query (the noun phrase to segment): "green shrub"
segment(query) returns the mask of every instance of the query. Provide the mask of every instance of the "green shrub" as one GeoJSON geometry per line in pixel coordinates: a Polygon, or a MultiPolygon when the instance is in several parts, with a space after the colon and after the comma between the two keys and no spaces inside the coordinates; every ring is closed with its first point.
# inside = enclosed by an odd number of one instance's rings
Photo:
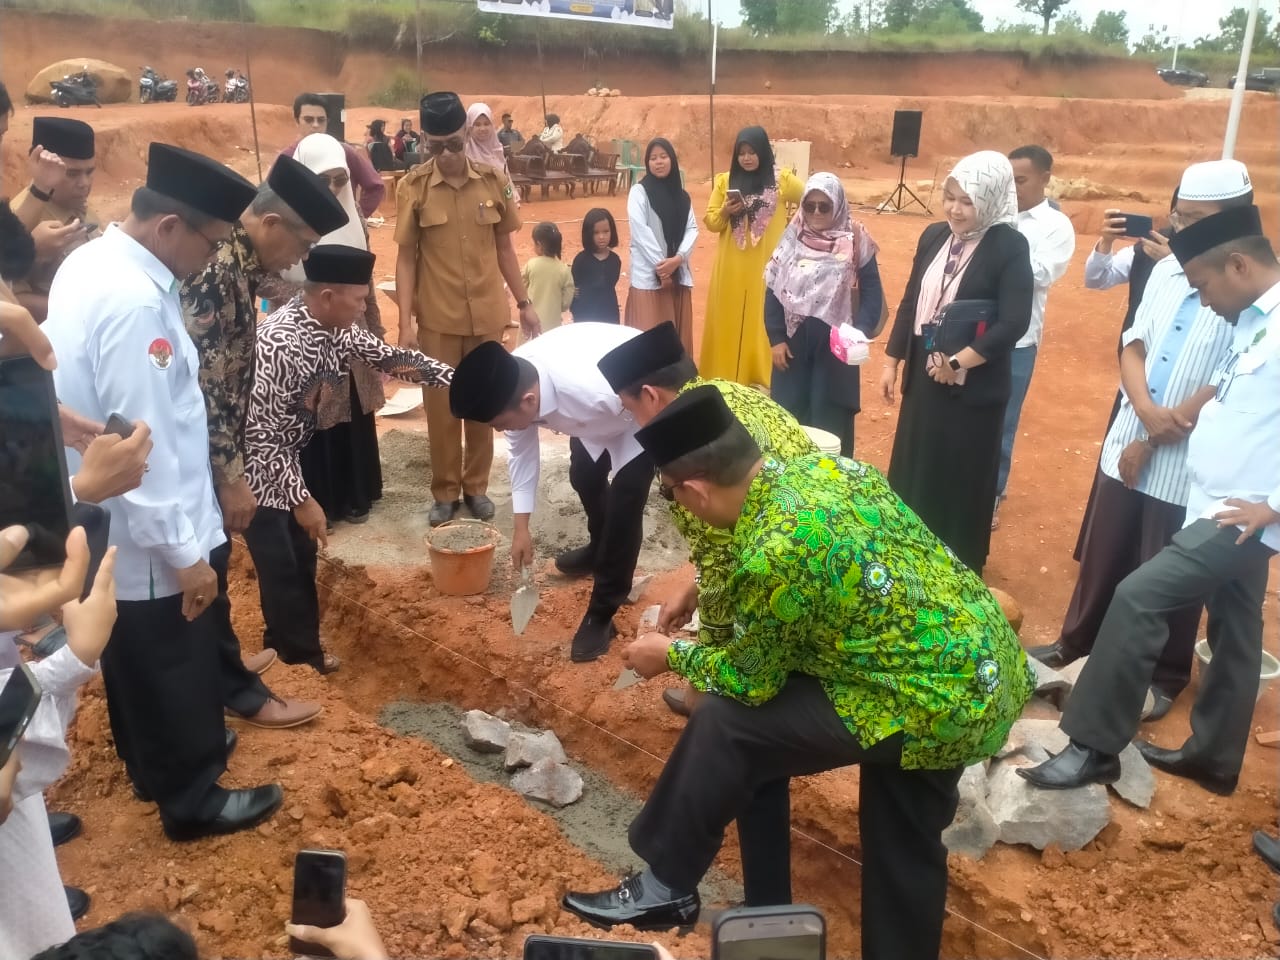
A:
{"type": "Polygon", "coordinates": [[[408,69],[397,68],[392,74],[387,84],[370,96],[369,103],[374,106],[402,109],[409,109],[417,106],[421,96],[427,92],[425,88],[420,91],[418,81],[408,69]]]}

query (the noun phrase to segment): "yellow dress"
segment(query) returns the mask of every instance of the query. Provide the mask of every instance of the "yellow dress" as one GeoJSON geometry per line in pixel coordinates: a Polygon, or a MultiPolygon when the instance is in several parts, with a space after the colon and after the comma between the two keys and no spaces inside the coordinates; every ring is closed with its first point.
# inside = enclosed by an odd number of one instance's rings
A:
{"type": "Polygon", "coordinates": [[[789,169],[778,171],[778,205],[759,244],[752,244],[748,233],[746,250],[738,248],[728,218],[721,215],[728,187],[728,173],[717,174],[703,223],[719,236],[716,257],[711,276],[701,350],[698,360],[699,374],[705,378],[730,380],[746,385],[769,386],[772,367],[771,352],[764,326],[764,271],[788,221],[786,205],[801,203],[804,185],[789,169]]]}

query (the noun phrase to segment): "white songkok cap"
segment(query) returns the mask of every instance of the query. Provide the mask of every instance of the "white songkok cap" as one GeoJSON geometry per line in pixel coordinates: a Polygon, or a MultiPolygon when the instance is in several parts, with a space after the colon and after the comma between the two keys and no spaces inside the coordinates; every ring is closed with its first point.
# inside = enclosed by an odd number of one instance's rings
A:
{"type": "Polygon", "coordinates": [[[1178,192],[1179,200],[1216,202],[1244,196],[1253,189],[1247,169],[1243,163],[1233,159],[1223,159],[1194,164],[1187,168],[1183,175],[1178,192]]]}

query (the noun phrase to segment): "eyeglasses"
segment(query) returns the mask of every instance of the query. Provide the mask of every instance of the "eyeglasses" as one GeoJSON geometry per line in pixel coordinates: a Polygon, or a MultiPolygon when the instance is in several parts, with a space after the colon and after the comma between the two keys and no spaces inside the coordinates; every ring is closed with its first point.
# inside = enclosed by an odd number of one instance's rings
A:
{"type": "Polygon", "coordinates": [[[222,241],[212,239],[200,229],[184,218],[182,221],[189,232],[199,235],[206,243],[208,247],[207,254],[211,256],[217,251],[222,241]]]}
{"type": "Polygon", "coordinates": [[[965,247],[965,240],[956,239],[951,245],[949,252],[949,256],[944,268],[944,274],[950,276],[956,272],[960,264],[960,258],[964,251],[965,247]]]}
{"type": "Polygon", "coordinates": [[[1197,216],[1184,214],[1175,209],[1170,215],[1170,223],[1178,230],[1183,230],[1205,218],[1203,215],[1197,216]]]}
{"type": "Polygon", "coordinates": [[[681,480],[668,484],[663,482],[660,470],[656,470],[655,474],[658,484],[658,491],[660,496],[667,501],[672,503],[675,499],[675,491],[689,481],[704,475],[696,474],[681,480]]]}
{"type": "Polygon", "coordinates": [[[429,139],[425,141],[425,147],[427,152],[435,157],[447,151],[451,153],[460,153],[465,150],[466,142],[463,137],[453,137],[446,140],[435,140],[429,139]]]}
{"type": "Polygon", "coordinates": [[[834,208],[832,203],[828,201],[807,201],[802,204],[803,211],[807,214],[814,215],[826,215],[831,213],[834,208]]]}
{"type": "Polygon", "coordinates": [[[320,176],[329,184],[331,189],[336,189],[340,190],[346,187],[350,182],[350,176],[346,173],[342,173],[330,176],[321,174],[320,176]]]}

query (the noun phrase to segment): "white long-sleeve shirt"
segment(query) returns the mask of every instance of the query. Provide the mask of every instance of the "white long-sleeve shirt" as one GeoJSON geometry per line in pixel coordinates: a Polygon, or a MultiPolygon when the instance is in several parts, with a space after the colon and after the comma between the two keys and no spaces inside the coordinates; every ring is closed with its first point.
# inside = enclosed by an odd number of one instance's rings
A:
{"type": "Polygon", "coordinates": [[[1075,250],[1075,234],[1073,225],[1067,216],[1052,207],[1046,199],[1033,208],[1018,213],[1014,226],[1028,239],[1034,286],[1031,320],[1027,332],[1016,344],[1018,348],[1038,345],[1042,338],[1048,289],[1065,275],[1075,250]]]}
{"type": "Polygon", "coordinates": [[[1136,245],[1131,245],[1109,254],[1100,253],[1095,246],[1091,249],[1085,264],[1085,285],[1087,289],[1104,290],[1128,282],[1133,267],[1136,245]]]}
{"type": "MultiPolygon", "coordinates": [[[[627,206],[630,231],[630,285],[636,289],[655,290],[661,286],[656,274],[657,264],[668,258],[667,247],[661,223],[651,205],[644,187],[639,182],[630,189],[627,206]]],[[[675,280],[680,286],[693,287],[689,259],[698,236],[698,226],[691,206],[684,235],[677,252],[684,261],[674,275],[675,280]]]]}
{"type": "MultiPolygon", "coordinates": [[[[209,464],[205,401],[198,382],[199,357],[184,326],[176,278],[154,255],[114,225],[102,237],[79,248],[65,260],[52,285],[45,330],[59,360],[54,379],[60,401],[88,418],[103,421],[116,412],[129,421],[144,420],[152,430],[153,449],[140,487],[104,504],[111,514],[110,543],[118,547],[116,570],[117,598],[142,601],[180,593],[176,572],[203,559],[226,540],[209,464]]],[[[67,449],[69,473],[79,468],[80,454],[67,449]]]]}
{"type": "Polygon", "coordinates": [[[642,449],[635,436],[638,427],[596,365],[607,352],[638,335],[641,331],[611,323],[578,322],[551,330],[516,348],[513,354],[530,362],[539,373],[540,405],[537,421],[525,430],[507,432],[513,514],[532,514],[540,475],[539,430],[541,426],[578,439],[594,461],[606,450],[610,455],[612,471],[616,472],[640,453],[642,449]]]}

